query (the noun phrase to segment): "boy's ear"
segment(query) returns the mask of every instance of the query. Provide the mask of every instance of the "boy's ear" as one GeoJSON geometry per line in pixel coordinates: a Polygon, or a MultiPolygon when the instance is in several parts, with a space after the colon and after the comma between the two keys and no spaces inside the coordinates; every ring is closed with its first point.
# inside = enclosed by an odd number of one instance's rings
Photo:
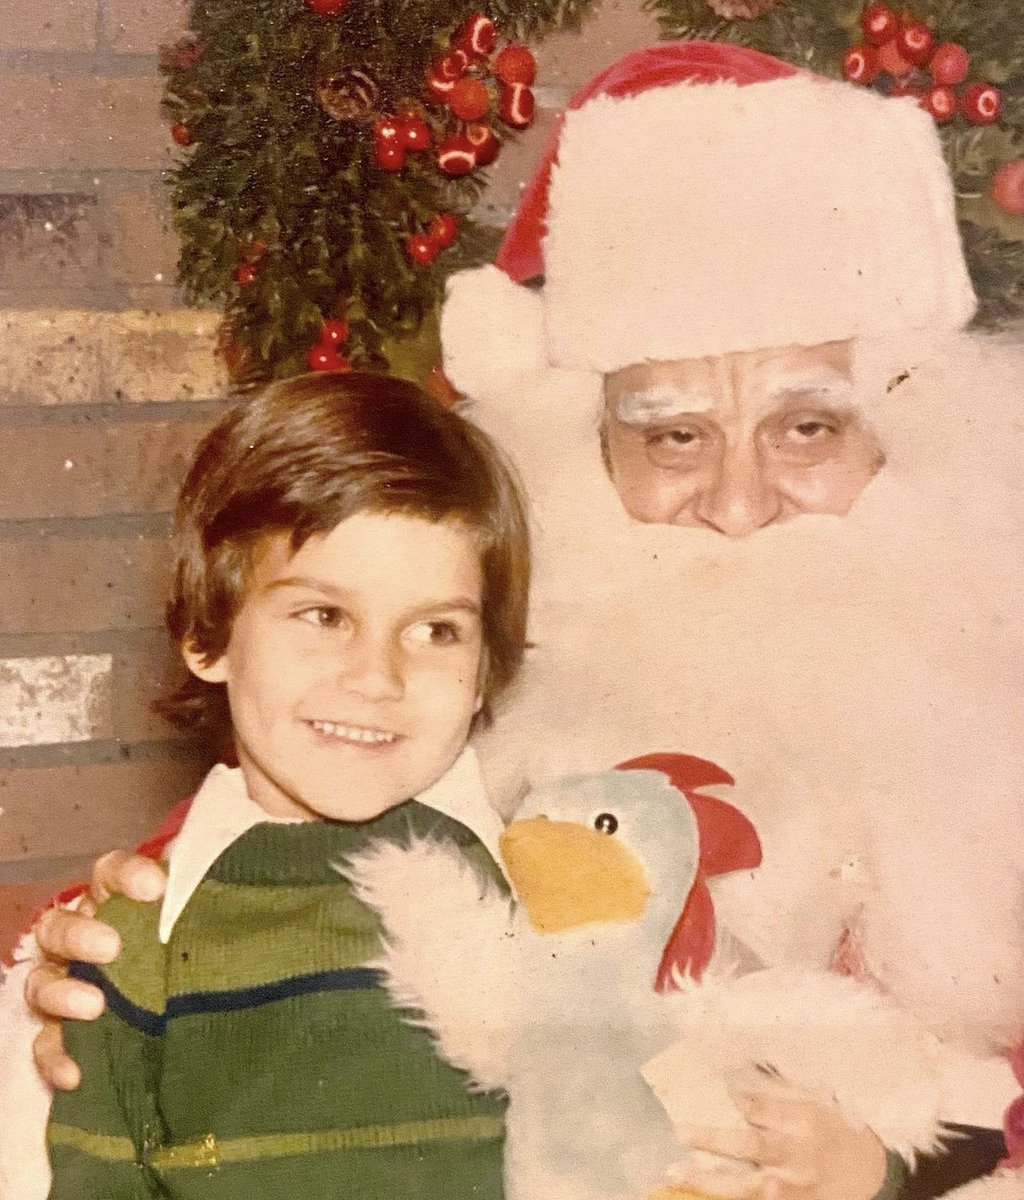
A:
{"type": "Polygon", "coordinates": [[[210,683],[225,683],[227,679],[227,671],[225,659],[223,655],[210,662],[204,654],[197,649],[194,642],[190,639],[185,639],[181,645],[181,653],[188,670],[200,680],[210,683]]]}

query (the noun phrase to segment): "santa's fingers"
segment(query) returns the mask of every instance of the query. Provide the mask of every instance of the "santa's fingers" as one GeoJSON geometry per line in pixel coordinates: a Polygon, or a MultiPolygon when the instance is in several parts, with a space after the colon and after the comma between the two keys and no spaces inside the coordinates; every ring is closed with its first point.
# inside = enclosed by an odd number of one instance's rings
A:
{"type": "Polygon", "coordinates": [[[669,1189],[675,1189],[677,1197],[697,1196],[715,1200],[806,1200],[812,1182],[804,1174],[780,1168],[757,1168],[745,1163],[732,1162],[728,1160],[709,1160],[697,1155],[689,1159],[673,1165],[666,1174],[665,1200],[669,1200],[669,1189]]]}
{"type": "Polygon", "coordinates": [[[25,997],[30,1007],[45,1018],[65,1018],[85,1020],[93,1020],[103,1012],[105,1001],[102,992],[91,984],[68,977],[64,968],[56,964],[43,962],[36,966],[29,972],[25,982],[25,997]]]}
{"type": "Polygon", "coordinates": [[[60,1023],[54,1020],[47,1020],[35,1038],[33,1044],[33,1057],[37,1068],[41,1076],[50,1086],[60,1090],[73,1090],[79,1086],[81,1079],[81,1073],[78,1066],[65,1051],[60,1023]]]}
{"type": "Polygon", "coordinates": [[[678,1124],[673,1126],[676,1139],[687,1148],[755,1165],[778,1164],[786,1161],[789,1156],[790,1139],[776,1130],[756,1128],[748,1125],[743,1127],[718,1127],[682,1125],[678,1124]]]}
{"type": "Polygon", "coordinates": [[[108,963],[117,958],[121,949],[121,938],[113,928],[82,912],[61,908],[50,908],[40,916],[34,928],[37,944],[44,954],[63,963],[76,959],[94,963],[108,963]]]}
{"type": "Polygon", "coordinates": [[[120,850],[115,850],[101,856],[94,864],[90,888],[91,895],[98,903],[102,903],[112,895],[123,895],[136,901],[154,901],[162,896],[166,887],[167,878],[164,869],[150,858],[120,850]]]}

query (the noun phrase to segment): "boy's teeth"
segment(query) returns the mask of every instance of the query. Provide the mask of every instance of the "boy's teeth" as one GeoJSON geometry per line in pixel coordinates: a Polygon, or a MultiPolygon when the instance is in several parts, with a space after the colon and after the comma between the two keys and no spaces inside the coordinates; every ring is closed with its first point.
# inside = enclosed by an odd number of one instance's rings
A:
{"type": "Polygon", "coordinates": [[[312,725],[317,731],[332,737],[369,744],[385,744],[395,741],[394,733],[322,721],[312,721],[312,725]]]}

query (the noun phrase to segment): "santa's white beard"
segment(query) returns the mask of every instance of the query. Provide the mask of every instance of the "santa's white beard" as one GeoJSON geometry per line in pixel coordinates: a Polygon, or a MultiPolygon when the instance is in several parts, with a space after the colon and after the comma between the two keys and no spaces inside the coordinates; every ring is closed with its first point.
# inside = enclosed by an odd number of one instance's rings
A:
{"type": "Polygon", "coordinates": [[[735,542],[709,530],[637,524],[626,517],[601,464],[596,431],[600,381],[581,373],[549,372],[511,398],[487,397],[468,410],[515,457],[534,505],[538,562],[528,666],[482,749],[489,778],[507,808],[529,780],[559,772],[600,768],[644,752],[678,750],[712,759],[736,776],[734,801],[753,818],[765,850],[759,870],[713,883],[718,918],[765,962],[828,964],[843,929],[853,930],[869,970],[936,1031],[977,1051],[1006,1049],[1024,1037],[1024,751],[1017,712],[1024,665],[1021,553],[1022,505],[1021,400],[1024,354],[1000,342],[963,338],[939,364],[911,366],[910,378],[874,402],[869,414],[887,450],[887,463],[846,518],[803,516],[735,542]]]}

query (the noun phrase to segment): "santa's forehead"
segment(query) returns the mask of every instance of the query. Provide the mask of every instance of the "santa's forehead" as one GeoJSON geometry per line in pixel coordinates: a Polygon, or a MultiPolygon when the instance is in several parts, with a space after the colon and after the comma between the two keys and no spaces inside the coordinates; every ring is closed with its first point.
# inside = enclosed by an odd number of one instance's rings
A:
{"type": "Polygon", "coordinates": [[[727,415],[734,410],[763,415],[776,406],[804,396],[814,402],[848,406],[853,402],[852,353],[850,343],[831,343],[813,347],[787,347],[711,358],[637,363],[605,377],[604,396],[619,420],[628,424],[642,424],[690,413],[727,415]]]}

